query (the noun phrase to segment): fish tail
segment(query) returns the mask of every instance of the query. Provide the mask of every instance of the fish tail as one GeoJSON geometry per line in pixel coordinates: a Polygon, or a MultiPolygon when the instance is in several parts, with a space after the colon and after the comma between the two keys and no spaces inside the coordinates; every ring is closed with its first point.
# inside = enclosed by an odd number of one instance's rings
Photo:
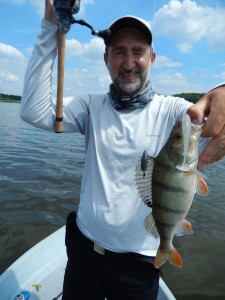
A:
{"type": "Polygon", "coordinates": [[[177,267],[181,268],[182,266],[182,259],[179,254],[175,248],[172,248],[168,250],[163,249],[159,248],[157,252],[156,256],[154,260],[154,266],[157,268],[161,267],[168,259],[169,263],[174,265],[177,267]]]}

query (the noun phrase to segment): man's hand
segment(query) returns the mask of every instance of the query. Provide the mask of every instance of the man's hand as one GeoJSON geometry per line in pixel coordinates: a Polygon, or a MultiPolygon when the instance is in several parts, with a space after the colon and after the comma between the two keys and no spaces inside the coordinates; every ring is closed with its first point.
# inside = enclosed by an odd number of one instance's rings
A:
{"type": "Polygon", "coordinates": [[[213,138],[202,153],[199,158],[198,168],[203,171],[207,165],[216,162],[225,156],[225,85],[224,85],[213,90],[208,93],[197,103],[189,108],[187,111],[191,118],[194,123],[202,123],[205,117],[208,117],[206,124],[203,130],[202,136],[205,137],[213,137],[213,138]]]}
{"type": "Polygon", "coordinates": [[[56,18],[56,14],[54,9],[53,6],[53,0],[45,0],[45,10],[44,19],[57,25],[58,25],[58,22],[56,18]]]}

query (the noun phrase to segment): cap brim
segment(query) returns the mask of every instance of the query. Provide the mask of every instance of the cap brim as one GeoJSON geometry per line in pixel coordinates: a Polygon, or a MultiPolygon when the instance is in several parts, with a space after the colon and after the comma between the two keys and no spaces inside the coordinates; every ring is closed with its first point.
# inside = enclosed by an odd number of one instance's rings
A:
{"type": "Polygon", "coordinates": [[[148,25],[144,23],[145,21],[135,17],[130,16],[126,16],[119,19],[112,23],[109,28],[111,32],[111,36],[110,39],[106,40],[105,39],[105,44],[108,45],[109,45],[113,37],[119,30],[126,29],[134,29],[139,31],[143,34],[144,34],[147,39],[148,42],[151,46],[152,42],[152,35],[151,31],[150,26],[146,26],[148,25]]]}

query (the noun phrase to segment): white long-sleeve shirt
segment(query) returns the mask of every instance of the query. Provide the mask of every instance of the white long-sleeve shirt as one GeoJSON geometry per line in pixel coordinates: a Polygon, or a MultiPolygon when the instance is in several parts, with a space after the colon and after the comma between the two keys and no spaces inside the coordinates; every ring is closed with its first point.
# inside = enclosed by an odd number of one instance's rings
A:
{"type": "MultiPolygon", "coordinates": [[[[117,252],[135,252],[154,257],[159,244],[158,240],[148,236],[143,226],[144,219],[152,210],[144,205],[138,194],[135,180],[136,165],[145,148],[150,156],[155,157],[164,145],[177,118],[184,113],[191,104],[182,98],[168,97],[156,94],[151,102],[144,109],[136,109],[131,112],[117,111],[111,105],[107,94],[99,95],[84,95],[77,97],[68,97],[64,99],[63,132],[79,132],[85,136],[85,148],[86,158],[82,182],[77,222],[80,229],[88,238],[105,248],[117,252]]],[[[57,53],[57,26],[42,19],[42,29],[37,38],[33,52],[29,61],[25,78],[23,95],[21,105],[21,118],[25,121],[40,128],[54,131],[55,111],[55,102],[52,98],[51,86],[53,63],[57,53]]]]}

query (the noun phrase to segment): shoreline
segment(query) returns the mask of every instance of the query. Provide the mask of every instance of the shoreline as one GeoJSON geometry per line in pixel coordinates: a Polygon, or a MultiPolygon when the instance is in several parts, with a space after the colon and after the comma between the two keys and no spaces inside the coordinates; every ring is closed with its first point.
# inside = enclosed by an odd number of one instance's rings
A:
{"type": "Polygon", "coordinates": [[[0,102],[9,103],[21,103],[21,101],[19,100],[15,100],[15,101],[8,99],[0,99],[0,102]]]}

